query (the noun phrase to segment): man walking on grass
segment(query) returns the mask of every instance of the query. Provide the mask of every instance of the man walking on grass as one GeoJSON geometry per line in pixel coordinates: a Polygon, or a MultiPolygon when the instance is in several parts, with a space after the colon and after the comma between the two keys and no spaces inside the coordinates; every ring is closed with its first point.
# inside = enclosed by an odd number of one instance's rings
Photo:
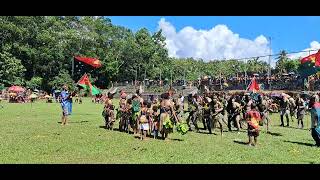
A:
{"type": "Polygon", "coordinates": [[[284,117],[286,118],[287,124],[286,126],[289,127],[289,116],[290,112],[289,108],[290,110],[289,103],[290,103],[288,99],[286,94],[282,94],[282,97],[280,101],[280,115],[281,125],[279,125],[284,127],[284,117]]]}
{"type": "Polygon", "coordinates": [[[223,133],[223,126],[222,126],[224,115],[223,117],[222,113],[224,109],[223,106],[221,102],[220,103],[218,99],[215,95],[213,98],[213,111],[214,111],[212,119],[213,119],[213,123],[212,124],[213,128],[212,131],[213,131],[217,123],[219,123],[220,129],[220,134],[222,137],[223,133]]]}
{"type": "Polygon", "coordinates": [[[299,129],[299,126],[302,130],[304,127],[304,123],[303,123],[305,112],[306,107],[305,106],[305,102],[301,96],[302,95],[298,95],[297,102],[296,101],[297,111],[298,127],[299,129]],[[301,127],[300,125],[301,123],[301,127]]]}
{"type": "Polygon", "coordinates": [[[71,107],[72,109],[71,105],[70,100],[72,97],[68,90],[68,86],[66,85],[63,86],[63,91],[61,93],[61,99],[62,115],[62,120],[61,125],[67,125],[67,119],[68,115],[71,115],[71,107]]]}

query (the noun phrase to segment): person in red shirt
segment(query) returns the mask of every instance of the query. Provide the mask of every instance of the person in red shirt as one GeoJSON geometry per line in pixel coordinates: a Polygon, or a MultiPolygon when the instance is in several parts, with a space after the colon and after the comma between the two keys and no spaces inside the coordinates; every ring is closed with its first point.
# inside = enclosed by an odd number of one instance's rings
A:
{"type": "Polygon", "coordinates": [[[248,145],[251,146],[256,146],[257,144],[259,133],[259,121],[261,120],[260,113],[258,110],[257,112],[257,108],[255,103],[254,102],[251,106],[251,110],[246,113],[246,120],[248,124],[248,134],[249,140],[248,145]],[[254,138],[254,143],[253,141],[254,138]]]}

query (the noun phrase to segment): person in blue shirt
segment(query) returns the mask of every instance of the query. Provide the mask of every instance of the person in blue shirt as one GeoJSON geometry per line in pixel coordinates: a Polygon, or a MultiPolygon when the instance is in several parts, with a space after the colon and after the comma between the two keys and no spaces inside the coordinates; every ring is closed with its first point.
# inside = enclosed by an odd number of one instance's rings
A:
{"type": "Polygon", "coordinates": [[[319,97],[320,96],[317,95],[313,96],[309,105],[311,105],[308,107],[311,107],[311,134],[316,143],[316,146],[319,147],[320,147],[320,102],[319,97]]]}
{"type": "Polygon", "coordinates": [[[63,86],[63,92],[62,90],[60,97],[61,95],[61,106],[63,111],[62,114],[62,120],[61,124],[64,125],[68,124],[67,123],[67,116],[70,115],[71,115],[71,104],[70,100],[72,97],[68,90],[68,86],[66,85],[63,86]]]}

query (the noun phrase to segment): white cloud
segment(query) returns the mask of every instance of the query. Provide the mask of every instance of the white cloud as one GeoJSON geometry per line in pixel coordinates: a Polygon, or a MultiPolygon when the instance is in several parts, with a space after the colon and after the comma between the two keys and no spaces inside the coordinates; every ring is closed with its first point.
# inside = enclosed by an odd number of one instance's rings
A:
{"type": "MultiPolygon", "coordinates": [[[[312,41],[310,44],[310,47],[303,50],[301,51],[305,51],[307,52],[302,52],[288,55],[289,58],[294,59],[295,59],[308,56],[309,54],[309,50],[316,50],[320,49],[320,43],[316,41],[312,41]]],[[[310,54],[313,54],[317,52],[318,51],[310,51],[310,54]]]]}
{"type": "Polygon", "coordinates": [[[242,38],[237,34],[231,31],[226,25],[220,24],[215,26],[208,30],[199,29],[199,30],[193,28],[189,26],[183,28],[177,32],[175,27],[171,23],[167,21],[162,17],[158,23],[158,28],[163,30],[163,34],[166,38],[166,46],[168,49],[169,55],[173,57],[186,57],[201,58],[206,61],[218,59],[244,58],[257,56],[264,55],[268,55],[270,52],[268,39],[265,36],[261,35],[257,37],[253,40],[242,38]]]}

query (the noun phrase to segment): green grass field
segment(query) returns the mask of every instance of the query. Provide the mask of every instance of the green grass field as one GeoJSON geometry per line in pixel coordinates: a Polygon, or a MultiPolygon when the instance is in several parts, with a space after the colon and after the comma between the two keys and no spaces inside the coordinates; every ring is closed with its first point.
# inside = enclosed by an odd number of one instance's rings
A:
{"type": "MultiPolygon", "coordinates": [[[[4,108],[0,108],[0,163],[7,163],[126,163],[211,163],[302,163],[306,164],[313,163],[320,163],[320,149],[313,146],[314,142],[308,130],[296,129],[297,122],[291,122],[291,128],[287,128],[279,127],[279,114],[272,115],[273,125],[271,129],[272,134],[265,134],[265,127],[261,127],[262,131],[259,137],[259,147],[250,147],[242,144],[247,141],[247,136],[245,130],[239,134],[235,132],[226,132],[222,139],[219,135],[211,135],[204,133],[198,133],[190,132],[183,136],[175,132],[170,137],[170,141],[156,140],[150,139],[145,141],[141,141],[131,135],[116,131],[110,131],[103,128],[104,122],[101,115],[103,105],[91,103],[89,99],[85,99],[83,104],[73,104],[73,115],[69,117],[70,122],[68,126],[63,127],[60,125],[61,111],[60,104],[56,103],[46,103],[42,100],[32,104],[11,104],[3,102],[4,108]]],[[[310,126],[310,119],[308,114],[306,125],[310,126]]]]}

